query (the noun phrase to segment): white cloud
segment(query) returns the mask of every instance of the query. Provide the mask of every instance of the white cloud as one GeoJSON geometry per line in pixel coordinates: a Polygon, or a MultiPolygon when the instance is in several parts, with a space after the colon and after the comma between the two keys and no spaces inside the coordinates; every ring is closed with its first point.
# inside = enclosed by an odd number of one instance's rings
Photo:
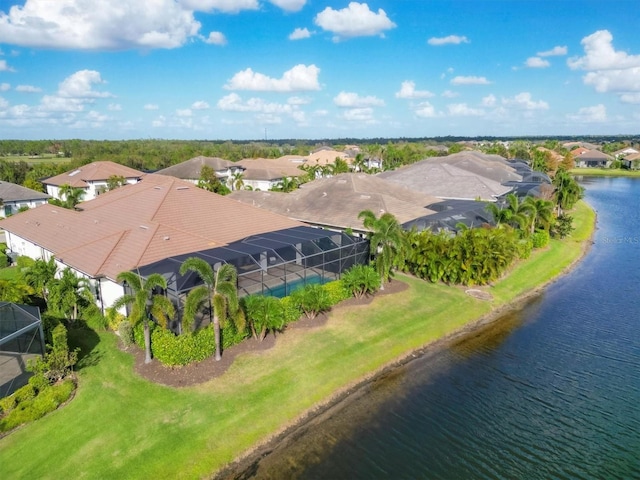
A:
{"type": "MultiPolygon", "coordinates": [[[[15,70],[11,67],[8,65],[6,60],[0,60],[0,72],[4,71],[11,72],[15,72],[15,70]]],[[[1,16],[0,19],[0,33],[2,24],[1,21],[1,16]]]]}
{"type": "Polygon", "coordinates": [[[425,101],[418,104],[414,111],[417,116],[423,118],[433,118],[438,116],[434,106],[428,102],[425,101]]]}
{"type": "Polygon", "coordinates": [[[539,101],[533,101],[531,93],[527,92],[523,92],[518,94],[511,98],[506,98],[502,99],[502,104],[507,106],[511,106],[516,108],[528,110],[545,110],[549,108],[549,106],[547,102],[541,100],[539,101]]]}
{"type": "Polygon", "coordinates": [[[299,11],[303,8],[306,3],[306,0],[268,0],[273,4],[286,11],[293,12],[299,11]]]}
{"type": "Polygon", "coordinates": [[[625,69],[640,66],[640,55],[629,55],[625,52],[615,50],[612,44],[613,38],[610,32],[606,30],[600,30],[584,38],[580,43],[584,46],[585,56],[572,58],[567,61],[568,66],[572,69],[595,70],[610,70],[625,69]]]}
{"type": "Polygon", "coordinates": [[[176,115],[179,117],[191,117],[192,115],[192,110],[190,109],[177,109],[176,111],[176,115]]]}
{"type": "Polygon", "coordinates": [[[289,40],[297,40],[309,38],[311,36],[311,32],[306,28],[297,28],[288,36],[289,40]]]}
{"type": "Polygon", "coordinates": [[[15,87],[16,92],[27,93],[37,93],[42,92],[41,88],[30,85],[19,85],[15,87]]]}
{"type": "Polygon", "coordinates": [[[209,109],[210,107],[210,105],[205,101],[196,101],[191,105],[191,109],[196,110],[202,110],[209,109]]]}
{"type": "Polygon", "coordinates": [[[148,2],[124,0],[111,0],[107,2],[100,0],[26,0],[23,6],[15,5],[5,14],[0,15],[0,42],[30,47],[91,50],[103,49],[110,50],[120,50],[134,48],[174,48],[184,45],[188,39],[196,35],[201,25],[194,17],[192,12],[174,0],[154,0],[152,7],[148,2]]]}
{"type": "Polygon", "coordinates": [[[287,101],[288,104],[293,105],[303,105],[308,104],[312,101],[310,100],[311,99],[294,96],[290,97],[287,101]]]}
{"type": "Polygon", "coordinates": [[[269,91],[276,92],[286,92],[320,90],[320,86],[318,82],[318,77],[320,69],[314,65],[307,66],[300,64],[283,73],[285,74],[279,79],[272,78],[260,73],[256,73],[250,68],[235,74],[223,88],[231,90],[269,91]]]}
{"type": "Polygon", "coordinates": [[[530,68],[546,68],[550,66],[550,62],[546,60],[539,57],[531,57],[526,60],[525,65],[530,68]]]}
{"type": "Polygon", "coordinates": [[[451,35],[444,37],[432,37],[426,42],[430,45],[434,46],[453,45],[457,45],[463,43],[470,43],[466,36],[451,35]]]}
{"type": "Polygon", "coordinates": [[[39,109],[43,111],[56,112],[79,112],[83,110],[86,102],[84,99],[70,98],[66,98],[59,96],[46,95],[42,98],[39,109]]]}
{"type": "Polygon", "coordinates": [[[350,2],[347,8],[339,10],[335,10],[331,7],[327,7],[315,17],[314,23],[322,28],[335,34],[334,41],[337,41],[343,38],[349,38],[363,36],[384,36],[384,31],[389,30],[396,27],[396,24],[391,21],[383,9],[378,9],[377,13],[372,12],[366,3],[350,2]]]}
{"type": "Polygon", "coordinates": [[[453,85],[488,85],[493,82],[488,81],[485,77],[471,76],[456,76],[449,82],[453,85]]]}
{"type": "Polygon", "coordinates": [[[466,103],[461,103],[457,104],[451,104],[447,105],[448,114],[451,116],[481,116],[485,114],[484,110],[480,109],[476,109],[468,107],[466,103]]]}
{"type": "Polygon", "coordinates": [[[582,123],[598,123],[605,122],[608,120],[605,106],[601,104],[596,105],[588,107],[580,108],[577,114],[568,115],[568,118],[574,121],[582,123]]]}
{"type": "Polygon", "coordinates": [[[205,12],[217,11],[227,13],[237,13],[243,10],[257,10],[259,7],[258,0],[180,0],[181,4],[188,9],[205,12]]]}
{"type": "Polygon", "coordinates": [[[214,31],[209,33],[209,35],[205,41],[205,43],[209,44],[222,46],[227,44],[227,40],[225,36],[222,32],[214,31]]]}
{"type": "Polygon", "coordinates": [[[411,81],[402,81],[401,87],[399,91],[395,93],[395,98],[410,99],[427,98],[435,96],[433,93],[426,90],[415,90],[415,82],[411,81]]]}
{"type": "Polygon", "coordinates": [[[267,102],[259,98],[251,98],[245,101],[236,93],[232,93],[223,97],[218,101],[217,106],[220,110],[226,111],[245,112],[276,113],[288,113],[292,112],[294,107],[290,105],[275,103],[271,102],[267,102]]]}
{"type": "Polygon", "coordinates": [[[566,55],[568,50],[566,46],[555,46],[550,50],[539,52],[536,55],[540,57],[555,56],[561,56],[566,55]]]}
{"type": "Polygon", "coordinates": [[[143,108],[146,110],[158,110],[159,108],[160,107],[156,104],[145,104],[143,108]]]}
{"type": "Polygon", "coordinates": [[[442,97],[447,98],[455,98],[459,96],[459,93],[454,91],[449,90],[445,90],[442,94],[442,97]]]}
{"type": "Polygon", "coordinates": [[[108,105],[108,110],[111,111],[120,111],[122,110],[122,106],[120,104],[116,104],[112,103],[108,105]]]}
{"type": "Polygon", "coordinates": [[[624,103],[635,104],[640,104],[640,93],[635,93],[631,94],[623,94],[620,96],[620,100],[624,103]]]}
{"type": "Polygon", "coordinates": [[[0,86],[0,91],[8,91],[11,87],[9,83],[1,83],[0,86]]]}
{"type": "Polygon", "coordinates": [[[366,108],[355,108],[346,110],[342,116],[343,120],[354,122],[374,123],[373,110],[374,109],[365,107],[366,108]]]}
{"type": "Polygon", "coordinates": [[[588,72],[583,78],[585,85],[592,85],[599,93],[612,92],[620,92],[624,93],[635,92],[640,92],[640,67],[618,70],[609,70],[592,72],[588,72]]]}
{"type": "Polygon", "coordinates": [[[152,122],[152,126],[155,127],[163,127],[166,123],[166,117],[165,117],[161,115],[154,120],[152,122]]]}
{"type": "Polygon", "coordinates": [[[366,96],[362,97],[355,93],[341,91],[333,100],[335,105],[342,108],[360,108],[378,106],[383,106],[385,105],[384,101],[374,96],[366,96]]]}
{"type": "Polygon", "coordinates": [[[482,99],[481,104],[483,106],[487,107],[491,107],[495,106],[497,102],[497,98],[492,94],[490,94],[482,99]]]}
{"type": "Polygon", "coordinates": [[[59,84],[58,95],[62,97],[71,98],[104,98],[114,96],[108,92],[101,92],[93,90],[93,85],[97,85],[107,83],[101,79],[100,73],[94,70],[81,70],[68,77],[59,84]]]}

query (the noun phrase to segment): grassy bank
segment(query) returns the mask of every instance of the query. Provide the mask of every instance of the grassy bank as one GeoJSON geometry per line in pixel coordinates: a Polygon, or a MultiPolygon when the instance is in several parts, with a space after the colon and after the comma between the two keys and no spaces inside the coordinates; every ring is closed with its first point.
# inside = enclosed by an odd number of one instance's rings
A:
{"type": "Polygon", "coordinates": [[[581,176],[579,175],[588,176],[604,176],[627,177],[640,177],[640,170],[615,169],[597,168],[574,168],[569,171],[572,175],[581,176]]]}
{"type": "Polygon", "coordinates": [[[561,242],[553,242],[549,249],[534,254],[530,260],[514,269],[508,277],[488,289],[494,297],[493,303],[466,296],[463,289],[430,284],[407,277],[400,277],[410,286],[407,290],[391,296],[377,297],[370,305],[336,308],[325,326],[314,330],[292,330],[280,337],[274,348],[261,353],[240,357],[223,376],[196,387],[177,389],[155,385],[134,375],[132,356],[117,349],[114,335],[84,333],[81,338],[90,354],[81,364],[79,392],[70,404],[39,421],[15,432],[0,441],[0,478],[118,478],[199,478],[208,476],[243,452],[300,418],[309,410],[341,390],[411,351],[457,330],[538,285],[551,279],[578,258],[593,226],[593,212],[581,203],[575,215],[578,221],[574,238],[561,242]]]}

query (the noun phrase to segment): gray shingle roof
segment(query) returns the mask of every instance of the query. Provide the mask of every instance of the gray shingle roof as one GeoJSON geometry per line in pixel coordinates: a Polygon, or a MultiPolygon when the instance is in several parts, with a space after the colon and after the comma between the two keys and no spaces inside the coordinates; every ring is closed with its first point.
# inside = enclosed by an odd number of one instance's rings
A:
{"type": "Polygon", "coordinates": [[[45,193],[40,192],[12,183],[0,181],[0,197],[5,203],[10,202],[28,201],[37,200],[45,200],[51,198],[51,196],[45,193]]]}

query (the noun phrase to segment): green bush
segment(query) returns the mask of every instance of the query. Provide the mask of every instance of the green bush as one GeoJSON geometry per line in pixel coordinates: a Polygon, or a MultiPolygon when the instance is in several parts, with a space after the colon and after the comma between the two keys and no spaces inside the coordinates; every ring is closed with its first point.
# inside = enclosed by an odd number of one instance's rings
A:
{"type": "Polygon", "coordinates": [[[61,404],[69,399],[75,388],[74,380],[66,379],[64,381],[52,386],[48,386],[42,390],[34,397],[19,402],[15,402],[15,394],[2,400],[13,398],[15,403],[13,408],[9,410],[4,410],[5,414],[0,421],[0,432],[6,432],[20,425],[34,421],[54,410],[61,404]]]}
{"type": "Polygon", "coordinates": [[[0,412],[7,413],[14,409],[17,405],[18,404],[17,399],[15,395],[11,395],[0,399],[0,412]]]}
{"type": "Polygon", "coordinates": [[[163,328],[158,328],[153,331],[151,341],[153,357],[165,365],[170,366],[185,365],[206,359],[215,352],[214,332],[211,325],[193,332],[180,335],[176,335],[172,332],[163,328]]]}
{"type": "Polygon", "coordinates": [[[50,384],[47,378],[42,374],[35,374],[29,378],[28,383],[38,392],[43,390],[49,386],[50,384]]]}
{"type": "Polygon", "coordinates": [[[110,307],[105,310],[105,318],[107,322],[108,328],[114,331],[118,331],[118,326],[119,328],[120,323],[126,320],[126,316],[120,313],[115,309],[110,307]]]}
{"type": "Polygon", "coordinates": [[[20,388],[15,391],[14,393],[17,403],[20,403],[31,400],[36,397],[36,391],[31,384],[27,384],[20,388]]]}
{"type": "Polygon", "coordinates": [[[542,248],[548,245],[550,239],[549,232],[542,230],[537,230],[531,237],[533,244],[533,248],[542,248]]]}
{"type": "Polygon", "coordinates": [[[280,302],[282,308],[285,321],[286,324],[299,320],[302,312],[297,303],[289,296],[288,296],[281,299],[280,302]]]}
{"type": "Polygon", "coordinates": [[[124,320],[120,322],[119,321],[117,329],[119,335],[124,345],[128,347],[134,344],[134,332],[131,324],[128,320],[124,320]]]}
{"type": "Polygon", "coordinates": [[[329,293],[322,285],[313,284],[309,284],[294,291],[290,296],[292,300],[308,318],[313,319],[319,314],[329,310],[332,305],[329,293]]]}
{"type": "Polygon", "coordinates": [[[529,258],[532,252],[533,248],[533,240],[529,237],[519,240],[517,245],[518,251],[518,257],[521,259],[525,259],[529,258]]]}
{"type": "Polygon", "coordinates": [[[226,322],[226,324],[222,327],[221,332],[221,341],[223,349],[228,348],[239,343],[249,336],[246,330],[238,331],[236,327],[233,322],[226,322]]]}
{"type": "Polygon", "coordinates": [[[380,287],[380,277],[373,266],[369,265],[355,265],[343,274],[341,281],[344,290],[354,297],[359,298],[363,296],[375,293],[380,287]]]}
{"type": "Polygon", "coordinates": [[[345,288],[344,283],[340,280],[336,280],[324,284],[323,287],[328,292],[331,304],[335,305],[351,297],[351,292],[345,288]]]}
{"type": "Polygon", "coordinates": [[[551,228],[551,236],[554,238],[559,238],[561,239],[567,237],[574,230],[573,223],[573,217],[564,213],[559,215],[551,228]]]}

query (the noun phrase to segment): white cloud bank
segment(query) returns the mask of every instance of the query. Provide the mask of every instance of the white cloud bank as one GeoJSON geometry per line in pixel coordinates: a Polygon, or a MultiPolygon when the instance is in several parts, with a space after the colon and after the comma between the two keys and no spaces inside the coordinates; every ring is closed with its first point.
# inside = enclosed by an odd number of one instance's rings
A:
{"type": "Polygon", "coordinates": [[[483,76],[482,77],[474,76],[456,76],[449,82],[453,85],[488,85],[492,83],[483,76]]]}
{"type": "Polygon", "coordinates": [[[470,43],[466,36],[451,35],[444,37],[433,37],[427,40],[428,45],[436,46],[453,45],[457,45],[463,43],[470,43]]]}
{"type": "Polygon", "coordinates": [[[405,81],[401,83],[401,87],[399,91],[395,93],[395,98],[408,99],[412,99],[427,98],[435,96],[432,92],[425,90],[416,90],[415,86],[415,82],[411,81],[405,81]]]}

